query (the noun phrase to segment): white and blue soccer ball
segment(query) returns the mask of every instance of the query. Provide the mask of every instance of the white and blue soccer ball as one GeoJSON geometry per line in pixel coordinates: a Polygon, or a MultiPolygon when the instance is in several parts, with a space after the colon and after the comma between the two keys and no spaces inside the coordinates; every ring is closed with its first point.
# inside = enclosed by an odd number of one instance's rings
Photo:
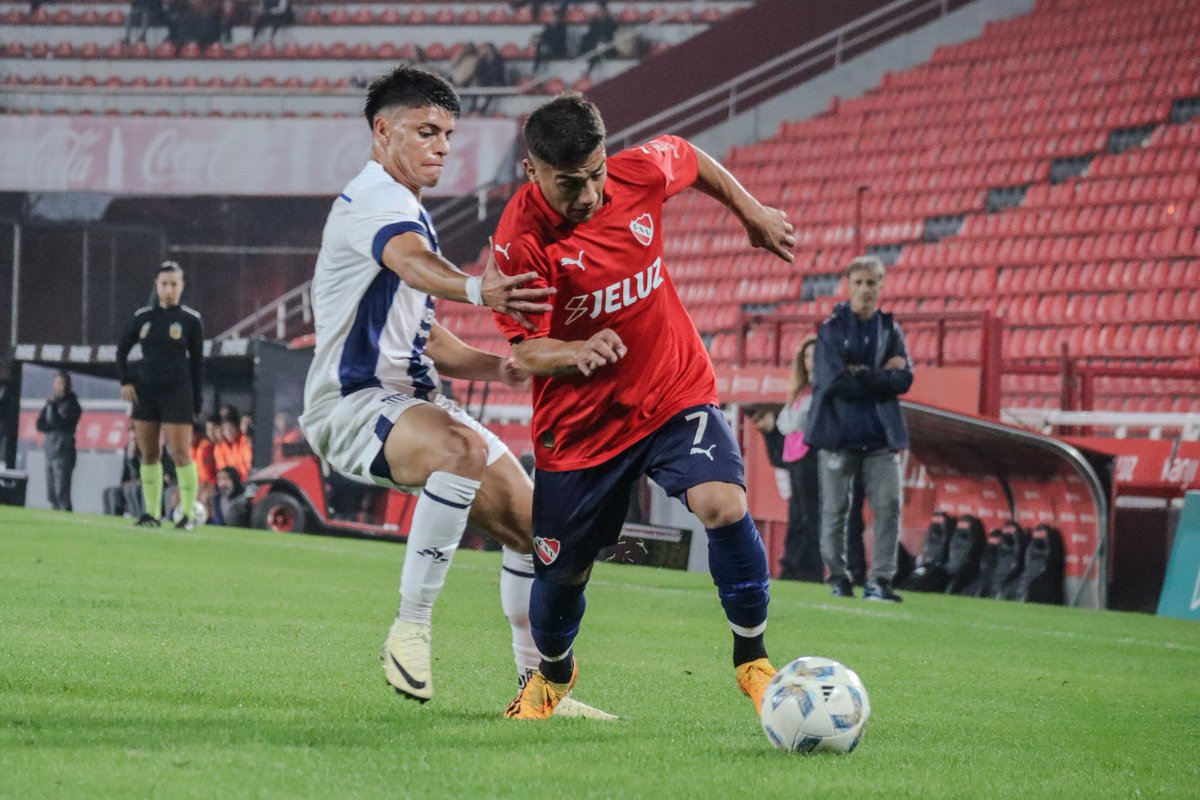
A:
{"type": "Polygon", "coordinates": [[[870,715],[870,706],[866,689],[856,673],[837,661],[820,657],[801,657],[781,668],[768,684],[762,700],[760,716],[762,726],[771,743],[780,750],[793,752],[832,751],[849,753],[859,745],[870,715]]]}

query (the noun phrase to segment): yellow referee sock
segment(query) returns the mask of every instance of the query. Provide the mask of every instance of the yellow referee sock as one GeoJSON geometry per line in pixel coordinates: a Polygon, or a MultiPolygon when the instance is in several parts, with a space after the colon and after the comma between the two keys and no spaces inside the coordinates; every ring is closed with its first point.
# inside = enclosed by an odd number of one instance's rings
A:
{"type": "Polygon", "coordinates": [[[162,510],[163,471],[161,463],[151,465],[141,464],[139,471],[143,496],[146,508],[146,513],[156,520],[161,519],[162,510]]]}
{"type": "Polygon", "coordinates": [[[198,492],[198,475],[196,466],[193,462],[183,466],[176,465],[176,475],[178,484],[180,507],[183,517],[195,520],[195,505],[198,492]]]}

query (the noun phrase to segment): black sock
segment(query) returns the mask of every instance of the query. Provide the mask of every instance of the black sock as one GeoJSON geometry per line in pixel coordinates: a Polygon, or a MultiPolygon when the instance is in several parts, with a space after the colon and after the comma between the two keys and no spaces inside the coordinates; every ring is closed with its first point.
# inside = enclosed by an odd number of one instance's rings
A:
{"type": "Polygon", "coordinates": [[[541,660],[539,668],[545,678],[554,683],[562,684],[570,682],[574,669],[574,660],[573,651],[564,658],[558,661],[551,662],[544,659],[541,660]]]}
{"type": "Polygon", "coordinates": [[[752,637],[744,637],[734,632],[733,662],[735,667],[758,659],[767,657],[763,633],[752,637]]]}

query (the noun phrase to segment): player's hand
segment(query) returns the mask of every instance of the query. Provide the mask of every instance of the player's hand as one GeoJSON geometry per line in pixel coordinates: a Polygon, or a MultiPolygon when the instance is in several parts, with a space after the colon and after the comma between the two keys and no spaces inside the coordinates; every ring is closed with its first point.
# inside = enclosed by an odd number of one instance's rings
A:
{"type": "Polygon", "coordinates": [[[530,378],[529,373],[519,367],[514,358],[510,357],[501,360],[499,368],[499,380],[503,383],[511,388],[518,389],[524,389],[528,387],[530,378]]]}
{"type": "Polygon", "coordinates": [[[796,243],[793,225],[787,221],[786,213],[779,209],[759,205],[755,212],[745,218],[743,222],[752,247],[766,249],[789,263],[794,261],[793,249],[796,243]]]}
{"type": "Polygon", "coordinates": [[[121,395],[123,400],[132,404],[136,404],[138,401],[137,393],[133,384],[121,384],[121,395]]]}
{"type": "Polygon", "coordinates": [[[883,368],[890,370],[896,370],[906,368],[908,364],[907,359],[902,356],[897,355],[890,358],[884,363],[883,368]]]}
{"type": "Polygon", "coordinates": [[[585,377],[589,377],[598,369],[608,364],[614,364],[626,355],[627,349],[617,333],[609,329],[603,329],[584,342],[576,354],[576,367],[585,377]]]}
{"type": "Polygon", "coordinates": [[[535,326],[525,317],[525,313],[543,313],[551,311],[553,307],[550,303],[540,302],[552,296],[557,290],[552,287],[528,288],[519,288],[539,277],[536,272],[528,272],[517,275],[509,276],[500,271],[496,261],[494,244],[489,236],[489,256],[482,275],[482,284],[481,288],[484,304],[498,312],[512,317],[529,330],[534,330],[535,326]]]}

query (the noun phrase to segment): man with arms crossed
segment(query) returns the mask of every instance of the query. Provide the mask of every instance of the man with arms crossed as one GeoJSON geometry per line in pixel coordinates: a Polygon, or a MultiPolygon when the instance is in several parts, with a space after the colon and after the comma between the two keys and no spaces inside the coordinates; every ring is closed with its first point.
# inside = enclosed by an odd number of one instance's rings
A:
{"type": "Polygon", "coordinates": [[[402,571],[400,608],[381,652],[386,679],[401,695],[424,702],[432,697],[430,642],[432,609],[468,520],[504,544],[501,603],[512,627],[514,653],[521,681],[536,668],[539,658],[528,629],[528,600],[531,581],[531,482],[513,455],[497,437],[438,393],[438,374],[470,380],[496,380],[519,387],[527,377],[512,361],[468,346],[435,322],[434,297],[488,306],[521,322],[525,313],[547,310],[548,289],[522,288],[534,275],[503,276],[491,262],[482,276],[469,277],[439,255],[437,234],[419,199],[422,190],[437,185],[460,107],[457,95],[443,78],[419,68],[401,67],[371,83],[364,112],[372,129],[372,158],[334,202],[325,227],[312,288],[317,346],[306,383],[302,430],[315,451],[339,472],[359,481],[414,492],[423,488],[414,512],[402,571]]]}
{"type": "Polygon", "coordinates": [[[666,136],[608,158],[604,146],[605,130],[597,108],[578,95],[567,94],[537,108],[525,123],[528,183],[510,201],[499,223],[494,248],[499,268],[511,276],[536,271],[538,280],[529,285],[557,288],[553,312],[532,314],[533,332],[497,314],[496,323],[512,343],[517,365],[534,376],[533,435],[537,466],[534,494],[535,577],[530,609],[534,638],[543,655],[540,668],[511,704],[505,716],[524,719],[548,718],[579,676],[572,649],[585,608],[584,590],[598,550],[617,541],[632,487],[643,473],[688,505],[707,529],[711,573],[733,634],[733,660],[738,686],[757,706],[773,672],[764,644],[768,599],[768,564],[761,538],[747,510],[743,462],[735,439],[718,407],[715,377],[708,355],[664,268],[661,215],[664,201],[691,185],[719,200],[744,224],[752,244],[791,262],[792,228],[781,211],[762,206],[719,164],[681,138],[666,136]]]}

